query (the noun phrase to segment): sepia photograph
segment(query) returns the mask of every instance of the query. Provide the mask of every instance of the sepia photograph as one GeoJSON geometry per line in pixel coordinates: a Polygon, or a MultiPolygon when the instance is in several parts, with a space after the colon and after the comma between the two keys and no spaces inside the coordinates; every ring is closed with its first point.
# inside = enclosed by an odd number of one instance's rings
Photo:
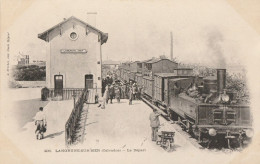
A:
{"type": "Polygon", "coordinates": [[[0,163],[43,164],[47,163],[62,164],[86,163],[141,164],[147,163],[214,164],[256,164],[260,163],[260,75],[260,1],[256,0],[160,0],[23,0],[0,0],[1,30],[0,117],[0,163]]]}

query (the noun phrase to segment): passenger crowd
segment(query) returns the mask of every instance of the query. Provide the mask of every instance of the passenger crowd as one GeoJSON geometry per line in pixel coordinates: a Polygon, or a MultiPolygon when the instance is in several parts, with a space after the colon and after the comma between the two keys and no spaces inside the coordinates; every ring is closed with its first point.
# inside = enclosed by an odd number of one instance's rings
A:
{"type": "Polygon", "coordinates": [[[106,78],[102,80],[102,103],[99,104],[99,108],[100,107],[103,109],[105,109],[105,105],[109,103],[109,101],[111,105],[113,103],[113,99],[116,99],[118,104],[119,102],[120,104],[120,99],[129,99],[129,105],[132,105],[132,101],[135,100],[139,100],[141,99],[141,95],[142,87],[138,86],[135,82],[129,81],[131,82],[116,80],[118,79],[114,79],[110,76],[108,74],[106,78]]]}

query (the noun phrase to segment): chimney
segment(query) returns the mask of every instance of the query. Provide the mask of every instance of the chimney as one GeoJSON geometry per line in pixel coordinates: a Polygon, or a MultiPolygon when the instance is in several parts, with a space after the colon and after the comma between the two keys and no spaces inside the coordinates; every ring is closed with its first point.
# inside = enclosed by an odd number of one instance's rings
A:
{"type": "Polygon", "coordinates": [[[226,69],[217,69],[217,88],[218,94],[219,94],[223,92],[223,88],[224,90],[226,86],[226,69]]]}
{"type": "Polygon", "coordinates": [[[171,39],[170,52],[170,56],[171,54],[170,59],[173,60],[173,36],[171,31],[170,35],[171,33],[170,37],[171,35],[171,39]]]}
{"type": "Polygon", "coordinates": [[[87,12],[87,23],[94,27],[96,27],[96,18],[97,12],[87,12]]]}

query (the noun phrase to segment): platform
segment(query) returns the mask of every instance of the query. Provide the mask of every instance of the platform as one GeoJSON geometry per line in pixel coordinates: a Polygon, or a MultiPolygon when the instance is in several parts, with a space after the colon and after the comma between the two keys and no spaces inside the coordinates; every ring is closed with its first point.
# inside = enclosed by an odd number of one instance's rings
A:
{"type": "MultiPolygon", "coordinates": [[[[149,116],[152,111],[150,107],[143,102],[137,100],[133,101],[133,105],[128,105],[128,100],[125,99],[118,103],[114,100],[113,104],[107,104],[105,109],[98,108],[96,104],[90,104],[85,128],[84,145],[83,147],[92,148],[123,148],[122,151],[126,151],[128,149],[146,149],[146,151],[165,151],[159,146],[155,144],[157,143],[151,141],[151,130],[150,125],[149,116]]],[[[189,141],[188,143],[184,137],[175,130],[171,123],[166,121],[161,116],[160,121],[162,125],[160,130],[176,132],[175,139],[175,150],[180,149],[184,149],[188,147],[192,149],[196,149],[189,141]]]]}
{"type": "MultiPolygon", "coordinates": [[[[16,148],[32,163],[49,163],[55,160],[55,163],[64,163],[65,160],[68,163],[105,163],[123,163],[148,163],[152,164],[161,163],[165,161],[171,161],[179,163],[201,163],[205,160],[205,156],[210,159],[214,158],[213,163],[220,163],[224,161],[227,163],[235,156],[228,153],[216,152],[211,153],[207,150],[200,150],[192,145],[189,139],[179,132],[176,124],[172,124],[164,120],[161,116],[160,121],[162,125],[162,130],[175,132],[174,150],[170,154],[154,142],[151,141],[151,131],[149,119],[149,115],[153,110],[142,101],[133,101],[133,105],[128,105],[128,100],[121,100],[121,103],[117,103],[113,100],[114,103],[106,105],[106,109],[97,108],[98,104],[85,104],[83,108],[88,109],[85,129],[84,142],[79,144],[68,149],[65,145],[65,133],[64,135],[65,124],[70,114],[73,107],[73,100],[67,101],[51,101],[46,105],[44,109],[46,113],[48,124],[47,131],[43,140],[37,140],[34,133],[35,127],[33,119],[26,123],[22,132],[14,133],[15,128],[9,128],[15,124],[13,119],[9,121],[5,119],[5,124],[1,125],[10,140],[8,142],[12,141],[16,148]],[[90,150],[90,152],[61,152],[62,151],[76,149],[90,150]],[[121,153],[114,152],[121,151],[121,153]]],[[[29,108],[31,103],[25,103],[20,110],[19,115],[28,115],[29,108]]],[[[6,118],[11,118],[15,110],[9,115],[5,115],[6,118]]],[[[33,109],[35,109],[38,104],[38,101],[33,109]]]]}

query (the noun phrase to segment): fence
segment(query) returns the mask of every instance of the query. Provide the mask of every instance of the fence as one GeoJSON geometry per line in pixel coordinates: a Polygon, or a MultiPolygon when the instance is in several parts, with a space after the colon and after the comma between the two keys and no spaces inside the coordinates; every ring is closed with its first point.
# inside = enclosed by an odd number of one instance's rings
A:
{"type": "Polygon", "coordinates": [[[41,99],[44,100],[68,100],[73,99],[73,95],[74,96],[78,97],[84,90],[84,88],[65,88],[61,89],[47,88],[43,88],[41,92],[41,99]]]}
{"type": "Polygon", "coordinates": [[[83,108],[84,101],[85,102],[86,102],[88,98],[88,93],[90,92],[86,89],[84,89],[79,96],[77,101],[74,105],[74,107],[72,111],[70,116],[65,125],[65,140],[66,146],[70,145],[74,142],[75,142],[76,137],[75,134],[76,134],[77,122],[78,122],[80,118],[80,114],[83,108]]]}

